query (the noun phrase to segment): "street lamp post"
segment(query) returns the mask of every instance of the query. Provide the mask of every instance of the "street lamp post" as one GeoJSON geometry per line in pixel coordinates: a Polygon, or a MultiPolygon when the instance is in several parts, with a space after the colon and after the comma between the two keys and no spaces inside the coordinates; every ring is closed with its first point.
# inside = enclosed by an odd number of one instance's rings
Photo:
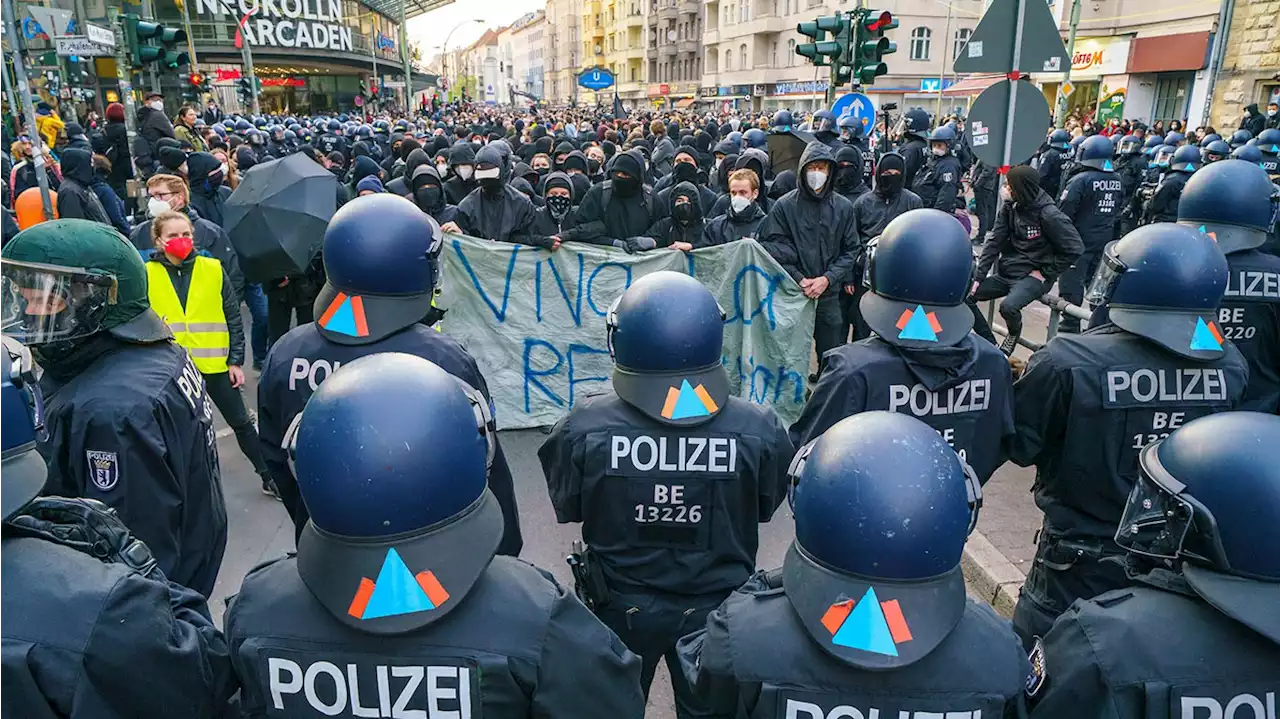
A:
{"type": "Polygon", "coordinates": [[[465,25],[473,23],[485,24],[484,20],[476,18],[472,19],[464,20],[453,27],[447,34],[441,48],[441,56],[442,74],[449,83],[452,88],[453,82],[448,76],[448,42],[454,32],[458,29],[465,25]]]}

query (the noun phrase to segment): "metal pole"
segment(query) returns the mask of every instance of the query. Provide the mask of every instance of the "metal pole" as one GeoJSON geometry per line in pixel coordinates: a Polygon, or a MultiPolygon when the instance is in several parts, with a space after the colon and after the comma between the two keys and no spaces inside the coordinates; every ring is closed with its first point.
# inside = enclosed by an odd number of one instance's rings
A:
{"type": "MultiPolygon", "coordinates": [[[[136,135],[136,104],[131,80],[132,72],[129,61],[125,35],[119,9],[113,8],[109,10],[109,20],[116,37],[115,55],[117,80],[121,102],[125,109],[125,121],[128,139],[132,148],[132,142],[136,135]]],[[[133,166],[134,176],[138,175],[136,166],[133,166]]],[[[132,152],[130,160],[132,164],[132,152]]]]}
{"type": "MultiPolygon", "coordinates": [[[[1016,111],[1017,82],[1022,81],[1018,79],[1010,83],[1010,94],[1007,113],[1006,124],[1007,129],[1003,148],[1002,165],[1006,167],[1010,165],[1012,157],[1013,128],[1016,111]]],[[[1021,50],[1024,37],[1024,32],[1026,4],[1029,0],[1016,0],[1018,5],[1011,73],[1015,77],[1020,77],[1021,50]]]]}
{"type": "Polygon", "coordinates": [[[1059,87],[1055,104],[1055,128],[1065,128],[1067,96],[1062,93],[1062,87],[1070,80],[1072,64],[1074,57],[1074,47],[1081,9],[1081,0],[1073,0],[1071,11],[1067,47],[1068,62],[1067,62],[1063,80],[1059,87]]]}
{"type": "Polygon", "coordinates": [[[1227,41],[1230,35],[1235,3],[1234,0],[1222,0],[1216,31],[1214,35],[1214,42],[1207,71],[1208,85],[1200,124],[1209,125],[1217,77],[1223,62],[1227,41]]]}
{"type": "Polygon", "coordinates": [[[939,78],[939,83],[935,118],[941,119],[942,108],[943,104],[943,92],[945,84],[945,78],[949,64],[946,55],[946,50],[952,46],[951,32],[953,13],[953,5],[948,1],[947,6],[948,13],[946,21],[942,52],[942,67],[939,78]]]}
{"type": "Polygon", "coordinates": [[[41,195],[44,217],[53,220],[54,214],[45,167],[46,162],[44,145],[35,121],[35,111],[31,96],[22,53],[24,43],[19,32],[12,0],[4,0],[3,8],[5,25],[5,30],[9,35],[12,49],[14,74],[24,113],[27,120],[27,135],[31,138],[32,150],[32,161],[41,195]]]}
{"type": "Polygon", "coordinates": [[[258,89],[258,85],[255,73],[251,48],[247,37],[247,33],[242,33],[243,40],[242,45],[242,61],[253,91],[252,95],[251,110],[254,115],[260,114],[260,106],[258,89]]]}
{"type": "Polygon", "coordinates": [[[412,88],[411,65],[409,50],[407,42],[406,13],[407,0],[400,0],[400,40],[405,84],[404,89],[405,112],[407,116],[412,116],[412,88]]]}
{"type": "Polygon", "coordinates": [[[15,131],[19,126],[22,113],[16,93],[15,87],[15,83],[10,81],[10,79],[6,74],[4,85],[4,89],[7,96],[10,112],[14,122],[15,131]]]}
{"type": "MultiPolygon", "coordinates": [[[[184,28],[187,38],[188,52],[190,60],[189,64],[192,71],[196,71],[197,57],[190,22],[188,4],[189,0],[176,0],[182,11],[184,28]]],[[[78,0],[80,3],[84,0],[78,0]]]]}

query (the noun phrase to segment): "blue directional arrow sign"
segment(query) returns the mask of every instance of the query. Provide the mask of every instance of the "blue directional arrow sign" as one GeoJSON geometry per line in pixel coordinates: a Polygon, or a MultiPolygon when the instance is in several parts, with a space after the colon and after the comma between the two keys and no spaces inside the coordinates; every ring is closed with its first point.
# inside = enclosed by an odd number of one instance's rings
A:
{"type": "Polygon", "coordinates": [[[578,77],[578,83],[580,86],[590,90],[597,91],[605,89],[615,84],[615,78],[612,72],[605,68],[599,67],[592,67],[581,72],[578,77]]]}
{"type": "Polygon", "coordinates": [[[830,110],[836,116],[837,122],[844,117],[851,115],[860,121],[864,129],[869,129],[875,123],[876,108],[873,102],[863,93],[848,93],[837,99],[830,110]]]}

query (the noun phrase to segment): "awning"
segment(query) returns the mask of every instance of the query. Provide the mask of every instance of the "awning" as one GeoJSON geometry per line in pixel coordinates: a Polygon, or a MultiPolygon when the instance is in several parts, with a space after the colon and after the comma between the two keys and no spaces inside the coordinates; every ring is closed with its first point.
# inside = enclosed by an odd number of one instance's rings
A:
{"type": "Polygon", "coordinates": [[[675,102],[675,107],[678,109],[685,109],[689,107],[696,102],[697,102],[697,98],[685,98],[679,100],[675,102]]]}
{"type": "Polygon", "coordinates": [[[942,95],[951,97],[964,96],[976,96],[989,87],[1002,80],[1006,79],[1006,75],[1001,73],[991,74],[970,75],[958,81],[942,91],[942,95]]]}

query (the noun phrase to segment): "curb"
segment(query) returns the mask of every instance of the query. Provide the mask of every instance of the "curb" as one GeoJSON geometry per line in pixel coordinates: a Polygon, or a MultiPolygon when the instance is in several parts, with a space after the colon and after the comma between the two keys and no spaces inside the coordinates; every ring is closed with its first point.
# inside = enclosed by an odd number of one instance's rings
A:
{"type": "Polygon", "coordinates": [[[969,593],[989,605],[1003,616],[1011,618],[1026,576],[977,530],[968,538],[963,554],[961,565],[969,593]]]}

